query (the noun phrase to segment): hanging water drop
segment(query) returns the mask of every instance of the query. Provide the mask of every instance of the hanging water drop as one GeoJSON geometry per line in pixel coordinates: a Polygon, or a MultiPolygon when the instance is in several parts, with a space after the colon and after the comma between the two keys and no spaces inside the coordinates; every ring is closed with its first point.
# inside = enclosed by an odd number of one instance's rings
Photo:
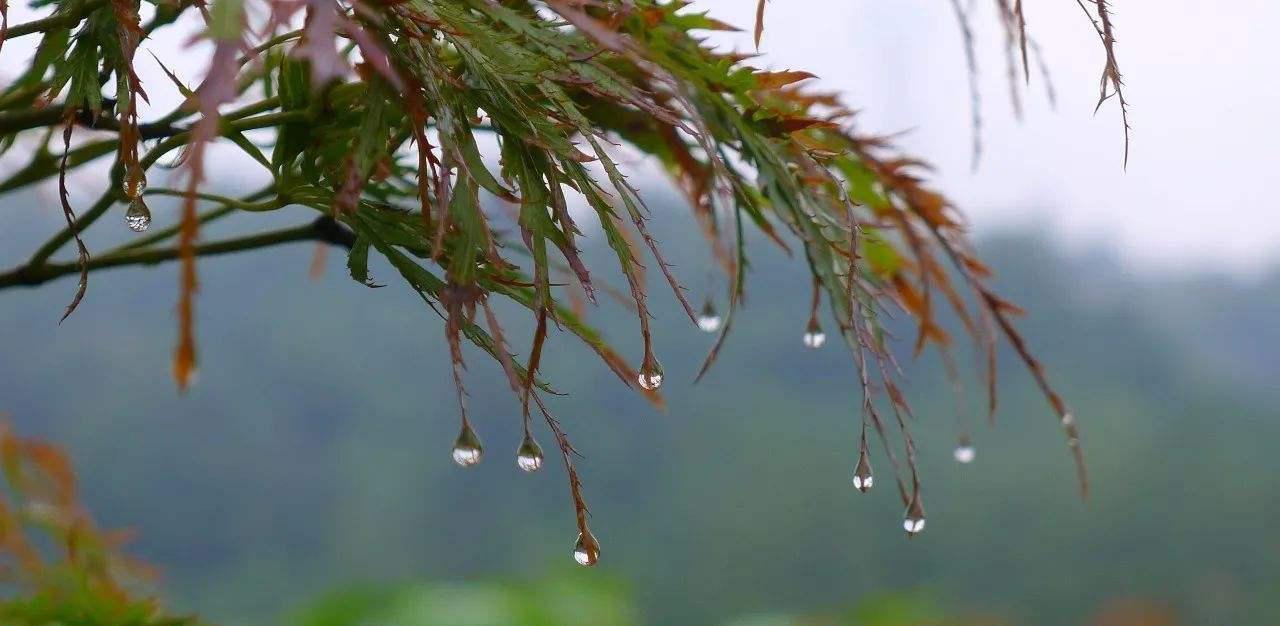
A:
{"type": "Polygon", "coordinates": [[[130,203],[125,214],[125,221],[127,226],[134,232],[145,232],[150,226],[152,219],[150,211],[141,197],[135,197],[130,203]]]}
{"type": "Polygon", "coordinates": [[[544,459],[543,451],[531,435],[527,434],[517,451],[517,465],[521,470],[531,473],[539,470],[542,466],[544,459]]]}
{"type": "Polygon", "coordinates": [[[722,320],[716,311],[711,300],[708,298],[705,303],[696,320],[699,328],[703,331],[709,333],[717,332],[721,328],[722,320]]]}
{"type": "Polygon", "coordinates": [[[132,200],[137,199],[142,195],[146,188],[147,184],[145,173],[140,167],[136,167],[124,176],[122,183],[122,189],[126,197],[132,200]]]}
{"type": "Polygon", "coordinates": [[[967,443],[962,443],[955,448],[953,452],[954,459],[961,464],[970,464],[975,458],[976,452],[974,447],[966,442],[967,443]]]}
{"type": "Polygon", "coordinates": [[[1067,435],[1067,445],[1072,448],[1076,448],[1080,445],[1079,434],[1076,425],[1076,421],[1073,413],[1069,409],[1061,415],[1061,423],[1067,435]]]}
{"type": "Polygon", "coordinates": [[[908,517],[904,519],[903,526],[907,533],[912,534],[916,534],[920,532],[924,529],[926,521],[924,518],[914,518],[908,517]]]}
{"type": "Polygon", "coordinates": [[[806,347],[813,349],[819,348],[826,342],[826,335],[822,330],[816,319],[812,319],[809,323],[803,336],[803,342],[806,347]]]}
{"type": "Polygon", "coordinates": [[[855,488],[864,493],[870,490],[873,485],[874,477],[870,475],[863,476],[855,474],[852,481],[855,488]]]}
{"type": "Polygon", "coordinates": [[[600,554],[600,549],[597,541],[589,530],[584,533],[579,533],[574,549],[573,555],[576,562],[582,566],[591,567],[597,564],[600,554]]]}
{"type": "Polygon", "coordinates": [[[453,461],[460,467],[471,467],[479,463],[483,455],[483,449],[479,438],[469,424],[464,424],[462,429],[454,444],[452,451],[453,461]]]}
{"type": "Polygon", "coordinates": [[[641,388],[647,390],[655,390],[662,384],[664,375],[662,366],[655,357],[647,356],[638,373],[637,382],[641,388]]]}
{"type": "Polygon", "coordinates": [[[926,520],[923,508],[918,491],[914,491],[904,516],[903,525],[904,530],[910,535],[916,535],[924,529],[926,520]]]}
{"type": "Polygon", "coordinates": [[[874,479],[869,460],[869,456],[864,446],[860,454],[859,460],[856,467],[852,481],[854,487],[864,494],[872,488],[874,479]]]}

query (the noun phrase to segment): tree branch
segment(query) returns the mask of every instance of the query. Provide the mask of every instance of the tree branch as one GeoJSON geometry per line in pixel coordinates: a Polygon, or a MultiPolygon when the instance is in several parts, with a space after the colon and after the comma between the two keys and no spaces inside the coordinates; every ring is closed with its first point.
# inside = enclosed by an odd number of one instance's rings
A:
{"type": "MultiPolygon", "coordinates": [[[[57,125],[61,123],[67,111],[65,106],[51,105],[43,108],[0,113],[0,135],[7,135],[31,129],[57,125]]],[[[117,132],[121,129],[119,121],[110,116],[81,109],[76,112],[76,124],[87,129],[117,132]]],[[[188,131],[188,127],[176,126],[163,119],[157,122],[138,124],[138,135],[143,139],[158,139],[170,137],[188,131]]],[[[278,106],[279,102],[278,98],[268,98],[223,116],[229,121],[253,114],[264,112],[278,106]]]]}
{"type": "Polygon", "coordinates": [[[78,11],[70,12],[56,12],[45,18],[11,26],[6,30],[6,41],[32,34],[45,32],[57,27],[70,27],[77,24],[91,13],[106,4],[106,0],[90,0],[80,6],[78,11]]]}
{"type": "MultiPolygon", "coordinates": [[[[34,267],[44,265],[47,260],[78,233],[82,232],[114,205],[120,192],[122,174],[117,161],[117,167],[113,169],[110,185],[96,203],[75,221],[73,226],[63,229],[37,250],[28,265],[34,267]]],[[[223,123],[223,132],[232,131],[241,131],[273,126],[293,121],[300,121],[308,119],[308,113],[304,111],[289,111],[272,113],[223,123]]],[[[183,132],[163,140],[144,156],[140,163],[144,169],[148,168],[166,153],[186,143],[189,138],[189,132],[183,132]]]]}
{"type": "MultiPolygon", "coordinates": [[[[354,234],[329,216],[320,216],[307,225],[237,238],[201,244],[196,247],[196,256],[211,256],[258,249],[286,243],[302,241],[317,241],[348,248],[354,244],[354,234]]],[[[0,289],[17,286],[37,286],[64,276],[78,274],[80,270],[79,264],[74,262],[21,266],[0,275],[0,289]]],[[[89,271],[118,267],[142,265],[153,265],[178,258],[181,251],[174,247],[157,249],[125,249],[119,252],[93,258],[88,265],[89,271]]]]}

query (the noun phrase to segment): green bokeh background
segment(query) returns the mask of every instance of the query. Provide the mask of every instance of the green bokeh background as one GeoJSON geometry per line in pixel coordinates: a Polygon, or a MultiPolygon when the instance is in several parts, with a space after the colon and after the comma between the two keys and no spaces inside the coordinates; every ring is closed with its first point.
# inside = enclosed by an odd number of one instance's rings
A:
{"type": "MultiPolygon", "coordinates": [[[[932,356],[910,365],[908,393],[915,406],[929,528],[913,541],[904,537],[885,459],[877,454],[878,488],[861,496],[848,483],[856,455],[858,390],[850,357],[836,342],[815,351],[800,346],[809,295],[801,263],[756,240],[746,306],[719,364],[701,385],[689,383],[711,341],[684,317],[653,276],[658,353],[666,369],[668,412],[655,412],[566,336],[552,338],[545,372],[566,395],[551,402],[585,458],[579,463],[604,556],[597,570],[582,573],[569,558],[575,531],[562,467],[553,462],[535,476],[516,470],[520,411],[496,365],[471,350],[467,375],[474,421],[487,449],[484,464],[464,472],[448,460],[457,421],[440,321],[382,265],[370,269],[387,287],[372,291],[350,280],[336,252],[322,280],[306,278],[312,248],[306,244],[203,261],[199,304],[200,380],[186,397],[178,397],[168,376],[177,268],[119,269],[96,276],[79,311],[61,327],[55,323],[73,283],[0,292],[0,405],[24,432],[66,445],[78,465],[85,499],[105,525],[137,528],[134,552],[164,569],[163,593],[176,611],[195,611],[224,626],[289,623],[307,626],[547,624],[618,626],[985,623],[1085,625],[1114,603],[1135,600],[1172,610],[1184,624],[1280,624],[1280,460],[1274,452],[1280,391],[1280,272],[1239,283],[1213,274],[1135,276],[1105,250],[1063,253],[1037,232],[984,237],[979,244],[1004,294],[1032,312],[1020,326],[1079,417],[1096,490],[1085,503],[1077,497],[1061,432],[1030,379],[1007,351],[1002,351],[1001,406],[995,428],[982,423],[977,379],[967,389],[978,460],[962,467],[950,458],[959,428],[953,398],[932,356]]],[[[656,232],[696,299],[724,290],[677,199],[655,192],[656,232]]],[[[7,199],[0,251],[6,265],[21,260],[25,242],[57,229],[60,217],[31,195],[7,199]]],[[[625,355],[640,356],[633,317],[614,303],[590,314],[625,355]]],[[[206,237],[311,218],[302,211],[244,216],[210,229],[206,237]]],[[[526,352],[531,324],[511,308],[498,309],[518,352],[526,352]]],[[[157,223],[173,219],[172,208],[157,205],[157,223]]],[[[956,353],[963,364],[975,358],[964,345],[956,353]]]]}

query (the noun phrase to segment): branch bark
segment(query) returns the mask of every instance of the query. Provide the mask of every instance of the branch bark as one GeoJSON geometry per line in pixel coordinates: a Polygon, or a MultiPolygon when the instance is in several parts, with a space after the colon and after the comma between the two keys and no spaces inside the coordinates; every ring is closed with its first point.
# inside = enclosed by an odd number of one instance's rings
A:
{"type": "MultiPolygon", "coordinates": [[[[213,256],[262,248],[299,241],[318,241],[349,249],[354,243],[354,234],[329,216],[321,216],[309,223],[301,226],[242,237],[200,244],[196,248],[196,256],[213,256]]],[[[80,270],[79,263],[48,263],[36,265],[28,264],[0,274],[0,288],[37,286],[64,276],[78,274],[80,270]]],[[[179,250],[175,247],[155,249],[126,249],[119,252],[92,258],[88,265],[89,272],[117,267],[145,265],[153,265],[179,258],[179,250]]]]}

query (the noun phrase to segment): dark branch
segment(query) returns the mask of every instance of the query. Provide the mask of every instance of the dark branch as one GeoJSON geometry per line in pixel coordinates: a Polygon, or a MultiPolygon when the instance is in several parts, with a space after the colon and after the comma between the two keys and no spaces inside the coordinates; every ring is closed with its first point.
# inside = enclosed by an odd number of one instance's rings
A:
{"type": "MultiPolygon", "coordinates": [[[[201,244],[196,247],[196,256],[211,256],[258,249],[286,243],[302,241],[314,241],[323,242],[349,249],[354,243],[354,233],[328,216],[321,216],[310,223],[302,226],[243,237],[201,244]]],[[[76,274],[80,271],[79,263],[51,263],[32,266],[26,265],[0,274],[0,289],[17,286],[37,286],[64,276],[76,274]]],[[[93,258],[88,265],[89,271],[125,266],[152,265],[176,259],[180,256],[177,248],[155,249],[126,249],[119,252],[93,258]]]]}
{"type": "MultiPolygon", "coordinates": [[[[4,113],[0,113],[0,135],[7,135],[26,130],[56,125],[60,123],[66,112],[66,107],[52,105],[42,108],[4,113]]],[[[101,114],[95,115],[87,110],[78,110],[75,123],[85,128],[118,132],[120,128],[118,121],[112,117],[101,114]]],[[[161,122],[157,123],[138,124],[139,135],[144,139],[155,139],[173,136],[188,129],[161,122]]]]}
{"type": "Polygon", "coordinates": [[[6,32],[6,39],[10,40],[37,33],[43,33],[58,27],[70,27],[77,24],[91,13],[101,7],[106,5],[106,0],[91,0],[82,5],[74,12],[57,11],[48,17],[21,24],[17,24],[9,27],[6,32]]]}

